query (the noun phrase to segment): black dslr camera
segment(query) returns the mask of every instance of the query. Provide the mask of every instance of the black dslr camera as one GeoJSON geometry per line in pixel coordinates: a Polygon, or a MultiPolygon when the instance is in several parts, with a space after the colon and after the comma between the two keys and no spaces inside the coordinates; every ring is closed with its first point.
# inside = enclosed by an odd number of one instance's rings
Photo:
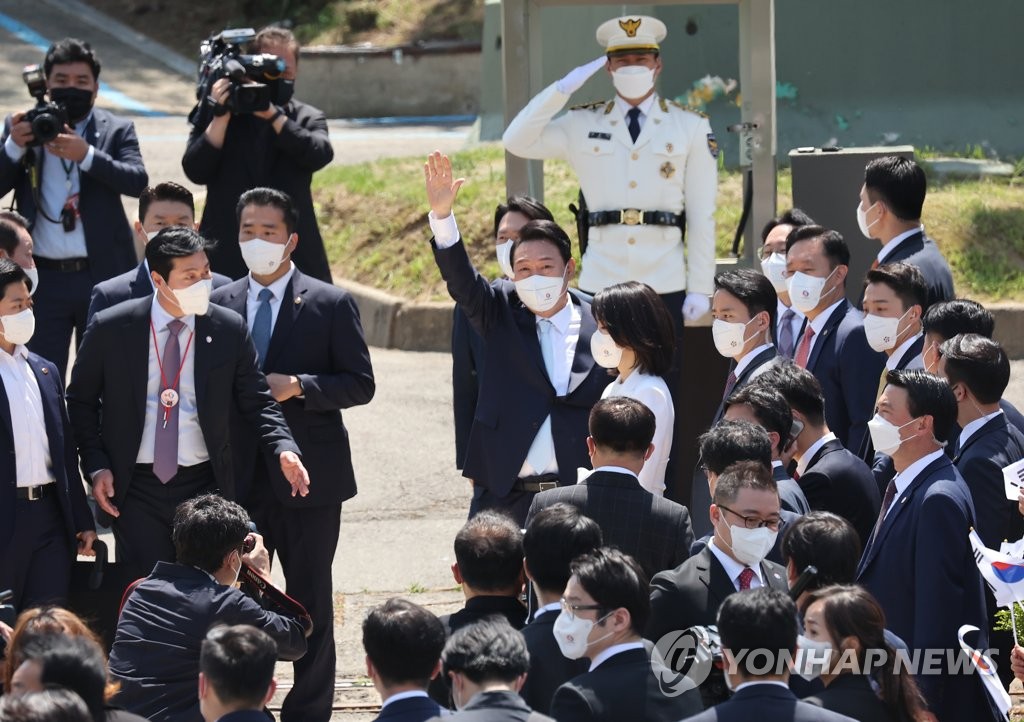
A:
{"type": "Polygon", "coordinates": [[[242,54],[240,45],[250,42],[255,38],[254,29],[227,29],[211,36],[201,44],[197,89],[197,98],[201,104],[205,102],[213,105],[214,114],[219,115],[229,112],[236,114],[249,114],[267,109],[271,104],[279,101],[282,76],[286,69],[284,61],[277,56],[269,54],[242,54]],[[215,82],[224,76],[231,80],[230,96],[224,106],[217,106],[210,96],[215,82]]]}
{"type": "Polygon", "coordinates": [[[37,64],[23,67],[22,76],[32,97],[36,99],[37,105],[26,114],[24,120],[30,123],[34,137],[28,146],[40,146],[55,139],[69,122],[66,109],[62,104],[51,102],[46,102],[45,97],[47,92],[46,81],[43,69],[37,64]]]}

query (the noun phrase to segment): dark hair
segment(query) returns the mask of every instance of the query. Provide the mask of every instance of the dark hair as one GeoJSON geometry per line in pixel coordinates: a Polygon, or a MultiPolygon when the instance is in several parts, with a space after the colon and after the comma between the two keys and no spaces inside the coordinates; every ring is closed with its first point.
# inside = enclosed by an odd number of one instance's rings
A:
{"type": "Polygon", "coordinates": [[[595,403],[589,414],[589,432],[596,446],[622,454],[630,454],[641,457],[646,453],[655,433],[656,424],[653,412],[641,402],[629,397],[619,396],[602,399],[595,403]]]}
{"type": "Polygon", "coordinates": [[[947,340],[941,344],[940,351],[945,361],[945,374],[950,386],[962,382],[981,404],[994,404],[999,402],[1010,380],[1010,365],[1007,355],[1000,344],[988,338],[975,334],[961,334],[947,340]]]}
{"type": "Polygon", "coordinates": [[[498,681],[508,683],[529,672],[529,655],[525,640],[520,632],[512,628],[503,617],[491,617],[464,627],[454,632],[445,645],[441,657],[445,677],[451,672],[459,672],[475,684],[498,681]]]}
{"type": "Polygon", "coordinates": [[[796,243],[812,240],[821,240],[823,252],[830,265],[830,270],[842,265],[848,266],[850,261],[850,253],[849,248],[839,231],[830,230],[818,225],[796,227],[787,237],[786,244],[786,251],[787,255],[796,243]]]}
{"type": "Polygon", "coordinates": [[[632,349],[636,356],[636,368],[651,375],[660,376],[667,374],[672,365],[675,343],[675,330],[672,317],[664,302],[649,285],[635,281],[631,281],[607,287],[596,294],[592,303],[592,312],[598,324],[603,325],[612,339],[618,346],[632,349]]]}
{"type": "Polygon", "coordinates": [[[739,461],[751,461],[759,463],[770,473],[772,465],[772,447],[770,438],[764,428],[746,420],[726,420],[722,419],[698,438],[701,465],[711,473],[720,474],[729,466],[739,461]]]}
{"type": "Polygon", "coordinates": [[[252,43],[252,48],[255,53],[263,52],[267,46],[278,45],[286,45],[295,55],[297,64],[300,50],[300,43],[292,31],[287,28],[276,25],[271,25],[261,29],[256,35],[252,43]]]}
{"type": "Polygon", "coordinates": [[[88,64],[91,68],[94,80],[98,80],[101,68],[100,62],[89,43],[73,38],[67,37],[49,46],[44,59],[44,71],[46,78],[50,78],[54,65],[81,62],[88,64]]]}
{"type": "Polygon", "coordinates": [[[0,698],[0,720],[7,722],[94,722],[84,702],[76,693],[59,687],[55,687],[20,695],[6,695],[0,698]]]}
{"type": "Polygon", "coordinates": [[[939,443],[948,441],[953,426],[957,419],[957,405],[955,397],[948,382],[943,378],[919,369],[889,370],[886,376],[886,384],[907,390],[910,417],[916,418],[927,415],[933,418],[933,435],[939,443]]]}
{"type": "Polygon", "coordinates": [[[483,592],[493,592],[504,591],[517,585],[521,578],[523,553],[522,531],[512,518],[497,511],[487,510],[479,513],[466,522],[455,537],[454,550],[460,573],[465,583],[474,589],[483,592]]]}
{"type": "Polygon", "coordinates": [[[630,613],[632,631],[642,635],[650,614],[650,597],[649,580],[641,566],[632,556],[612,547],[601,547],[577,558],[570,565],[570,573],[601,608],[597,612],[598,619],[620,608],[626,609],[630,613]]]}
{"type": "Polygon", "coordinates": [[[766,468],[763,464],[755,461],[740,461],[728,466],[718,477],[713,496],[713,503],[717,505],[734,503],[739,492],[744,489],[751,489],[759,491],[767,491],[778,494],[777,482],[773,478],[770,467],[766,468]]]}
{"type": "Polygon", "coordinates": [[[19,229],[28,232],[29,228],[27,220],[17,212],[11,211],[0,212],[0,250],[2,250],[9,256],[13,256],[20,244],[19,229]]]}
{"type": "Polygon", "coordinates": [[[564,263],[568,263],[571,258],[571,241],[563,229],[555,221],[543,220],[532,220],[525,224],[520,230],[518,239],[514,242],[510,255],[510,261],[514,264],[516,253],[521,245],[528,242],[545,241],[555,245],[564,263]]]}
{"type": "Polygon", "coordinates": [[[95,641],[87,637],[53,633],[48,633],[29,638],[20,650],[21,662],[32,661],[38,664],[41,670],[40,678],[43,685],[64,687],[77,694],[84,702],[95,722],[104,722],[105,693],[107,682],[107,668],[103,651],[95,641]]]}
{"type": "Polygon", "coordinates": [[[870,284],[882,284],[888,287],[896,294],[905,310],[917,305],[922,309],[922,313],[928,309],[927,286],[923,276],[918,267],[907,263],[895,262],[881,265],[867,272],[864,283],[864,289],[870,284]]]}
{"type": "Polygon", "coordinates": [[[6,296],[7,287],[12,284],[20,282],[25,282],[27,287],[31,290],[31,282],[24,270],[13,261],[6,258],[0,258],[0,299],[6,296]]]}
{"type": "Polygon", "coordinates": [[[188,257],[200,252],[207,252],[213,249],[216,244],[198,233],[194,229],[178,226],[171,226],[161,229],[145,247],[145,257],[150,269],[167,281],[174,266],[174,259],[188,257]]]}
{"type": "Polygon", "coordinates": [[[994,332],[995,318],[982,304],[970,299],[955,299],[933,305],[927,309],[922,320],[923,332],[937,334],[945,340],[963,333],[971,333],[991,338],[994,332]]]}
{"type": "Polygon", "coordinates": [[[154,202],[174,202],[186,205],[194,216],[195,209],[193,194],[185,187],[177,183],[168,181],[144,188],[139,197],[138,216],[140,222],[144,221],[150,205],[154,202]]]}
{"type": "Polygon", "coordinates": [[[7,221],[16,225],[26,230],[30,230],[30,222],[21,214],[12,210],[2,210],[0,213],[0,221],[7,221]]]}
{"type": "Polygon", "coordinates": [[[238,504],[211,492],[180,503],[174,515],[172,536],[178,563],[197,567],[211,574],[221,568],[225,556],[235,549],[240,550],[249,530],[250,519],[246,511],[238,504]]]}
{"type": "Polygon", "coordinates": [[[927,190],[927,180],[923,169],[913,160],[894,155],[877,158],[869,162],[865,168],[864,183],[868,197],[873,202],[882,202],[899,220],[912,221],[920,219],[927,190]]]}
{"type": "Polygon", "coordinates": [[[757,377],[756,381],[759,385],[776,389],[785,399],[792,410],[800,413],[810,426],[821,426],[825,423],[824,412],[825,400],[820,383],[811,372],[788,360],[781,363],[772,364],[769,368],[757,377]]]}
{"type": "Polygon", "coordinates": [[[774,287],[769,279],[763,274],[752,269],[731,269],[716,274],[714,281],[715,291],[723,290],[738,299],[746,309],[751,319],[761,312],[767,312],[769,316],[769,329],[774,329],[776,320],[778,305],[778,297],[774,287]]]}
{"type": "MultiPolygon", "coordinates": [[[[822,600],[823,621],[830,637],[837,642],[851,636],[856,638],[859,644],[857,671],[875,678],[880,688],[878,695],[890,712],[893,719],[917,719],[926,706],[922,695],[906,665],[897,665],[898,651],[887,642],[885,635],[886,624],[884,610],[867,590],[856,585],[827,587],[812,592],[803,603],[801,611],[804,615],[810,605],[822,600]],[[886,654],[867,656],[867,650],[884,650],[886,654]],[[867,670],[866,663],[870,658],[877,667],[867,670]]],[[[852,673],[851,665],[840,662],[838,673],[852,673]]]]}
{"type": "Polygon", "coordinates": [[[796,606],[787,593],[768,587],[761,587],[728,595],[718,610],[717,621],[722,647],[730,650],[745,677],[755,677],[780,674],[786,668],[783,660],[790,659],[795,652],[798,632],[796,606]],[[763,663],[764,653],[769,654],[769,670],[760,674],[755,672],[763,663]],[[751,652],[741,656],[741,652],[751,652]]]}
{"type": "Polygon", "coordinates": [[[768,221],[762,229],[761,233],[762,245],[766,242],[768,236],[777,226],[786,225],[796,228],[803,226],[813,225],[814,221],[810,216],[800,209],[795,207],[768,221]]]}
{"type": "Polygon", "coordinates": [[[813,511],[788,525],[783,535],[781,547],[782,558],[786,562],[792,561],[797,574],[802,573],[811,564],[819,570],[807,588],[811,590],[834,584],[853,584],[861,553],[861,542],[854,527],[845,519],[833,513],[825,511],[813,511]]]}
{"type": "Polygon", "coordinates": [[[446,628],[439,618],[425,608],[402,598],[394,597],[371,609],[362,623],[362,644],[367,655],[386,685],[411,684],[426,690],[446,642],[446,628]]]}
{"type": "Polygon", "coordinates": [[[548,208],[532,197],[524,195],[518,195],[508,198],[506,203],[501,203],[496,206],[494,218],[494,229],[493,236],[497,237],[500,224],[505,215],[511,212],[520,213],[530,220],[546,220],[554,222],[553,216],[548,208]]]}
{"type": "Polygon", "coordinates": [[[726,410],[736,405],[745,405],[750,407],[757,422],[768,431],[776,433],[779,438],[777,449],[780,454],[791,442],[793,423],[792,411],[784,395],[776,388],[765,383],[761,383],[759,378],[734,392],[724,401],[726,410]]]}
{"type": "Polygon", "coordinates": [[[570,576],[570,564],[577,556],[594,551],[603,544],[601,527],[592,519],[582,514],[580,510],[568,503],[556,503],[539,511],[530,521],[524,533],[523,544],[525,565],[534,583],[543,591],[560,594],[565,588],[570,576]]]}
{"type": "Polygon", "coordinates": [[[209,631],[202,643],[199,659],[199,670],[207,680],[220,701],[231,706],[241,706],[248,709],[260,709],[273,678],[278,651],[276,642],[264,631],[246,624],[238,624],[233,626],[219,625],[209,631]]]}
{"type": "Polygon", "coordinates": [[[236,206],[236,221],[240,223],[243,210],[249,206],[273,207],[281,211],[284,224],[289,235],[295,232],[298,224],[298,211],[290,195],[279,190],[265,187],[259,187],[244,192],[240,197],[236,206]]]}

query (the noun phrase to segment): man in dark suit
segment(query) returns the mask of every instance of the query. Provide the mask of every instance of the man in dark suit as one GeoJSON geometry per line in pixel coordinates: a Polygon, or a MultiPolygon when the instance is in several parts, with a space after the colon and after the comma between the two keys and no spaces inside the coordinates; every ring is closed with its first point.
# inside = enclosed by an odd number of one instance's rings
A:
{"type": "Polygon", "coordinates": [[[62,380],[53,364],[26,349],[25,344],[31,339],[34,323],[28,279],[23,269],[9,259],[0,259],[0,461],[0,589],[11,589],[15,595],[10,602],[18,611],[46,604],[65,604],[75,552],[91,554],[96,535],[78,469],[75,448],[65,406],[62,380]]]}
{"type": "Polygon", "coordinates": [[[460,238],[451,208],[463,179],[453,180],[449,159],[435,152],[425,165],[431,227],[434,234],[435,257],[451,296],[461,306],[486,343],[486,374],[481,390],[462,474],[475,482],[470,515],[488,507],[506,510],[522,526],[535,492],[576,482],[576,469],[586,465],[587,416],[608,383],[608,375],[594,362],[589,343],[596,326],[589,303],[567,289],[575,269],[567,234],[551,221],[532,221],[524,226],[511,252],[516,283],[501,280],[491,284],[475,272],[460,238]]]}
{"type": "Polygon", "coordinates": [[[770,220],[761,231],[762,245],[760,252],[760,265],[763,273],[773,285],[778,297],[773,336],[776,340],[779,355],[792,360],[805,318],[803,314],[792,307],[788,292],[787,280],[785,275],[786,265],[786,239],[791,231],[797,227],[814,224],[813,220],[799,208],[793,208],[770,220]]]}
{"type": "Polygon", "coordinates": [[[865,177],[857,210],[858,224],[863,235],[869,239],[878,239],[882,244],[872,268],[888,263],[903,262],[920,268],[927,287],[927,305],[951,300],[955,294],[950,268],[934,241],[926,236],[921,221],[922,210],[927,190],[927,180],[924,170],[912,160],[896,156],[886,156],[870,161],[865,169],[865,177]]]}
{"type": "Polygon", "coordinates": [[[529,652],[529,673],[520,694],[529,706],[540,713],[549,713],[554,692],[564,682],[588,670],[586,659],[569,659],[562,654],[552,631],[561,611],[561,600],[570,576],[570,565],[575,558],[594,551],[602,545],[602,531],[595,521],[570,504],[557,503],[548,506],[533,515],[524,533],[524,570],[531,584],[539,605],[530,622],[521,630],[529,652]]]}
{"type": "Polygon", "coordinates": [[[270,390],[280,404],[311,479],[310,494],[295,498],[270,449],[262,447],[252,421],[232,413],[231,435],[236,478],[242,481],[236,493],[263,534],[269,551],[280,556],[289,594],[306,607],[315,622],[308,653],[296,663],[295,684],[282,705],[283,721],[327,722],[331,714],[335,665],[332,568],[340,530],[342,503],[356,495],[356,484],[342,410],[370,402],[376,388],[357,307],[349,293],[304,274],[291,260],[299,244],[297,211],[287,194],[268,188],[257,188],[244,193],[238,202],[240,252],[250,270],[250,275],[212,293],[211,301],[244,317],[270,390]]]}
{"type": "Polygon", "coordinates": [[[193,183],[207,185],[207,196],[200,231],[221,243],[211,256],[212,265],[219,271],[236,280],[248,272],[234,239],[238,237],[238,220],[234,212],[236,202],[243,192],[256,187],[270,187],[289,194],[299,211],[298,235],[303,241],[294,254],[293,260],[304,273],[327,283],[332,283],[331,272],[317,222],[310,189],[312,175],[330,162],[334,156],[323,111],[292,98],[298,67],[299,44],[290,30],[269,26],[257,33],[251,52],[273,54],[283,60],[286,67],[278,86],[278,95],[266,109],[248,114],[235,114],[226,107],[231,87],[230,79],[222,78],[214,84],[209,99],[202,99],[190,116],[192,128],[182,162],[183,171],[193,183]]]}
{"type": "Polygon", "coordinates": [[[228,429],[230,415],[236,407],[256,428],[255,432],[275,456],[295,495],[308,495],[309,479],[282,413],[257,365],[256,353],[242,317],[231,311],[209,304],[210,272],[205,250],[210,243],[191,228],[173,227],[162,230],[146,247],[146,257],[156,289],[155,297],[131,300],[99,313],[91,324],[75,363],[68,392],[68,408],[85,474],[91,479],[94,498],[113,528],[119,560],[150,568],[156,561],[174,559],[171,529],[174,510],[181,501],[215,489],[229,499],[235,495],[235,474],[228,429]]]}
{"type": "Polygon", "coordinates": [[[578,484],[544,491],[534,497],[527,519],[527,526],[536,514],[550,505],[561,502],[570,504],[599,524],[605,543],[620,549],[636,559],[648,577],[679,565],[688,558],[693,536],[688,510],[680,504],[652,494],[640,485],[638,475],[653,449],[651,442],[655,429],[655,416],[643,403],[628,397],[610,397],[596,403],[590,413],[587,445],[594,471],[578,484]]]}
{"type": "Polygon", "coordinates": [[[790,297],[794,306],[808,316],[794,356],[795,364],[811,371],[821,384],[825,399],[825,412],[828,425],[847,449],[859,449],[873,411],[879,380],[885,358],[884,354],[872,350],[866,340],[862,314],[846,301],[844,291],[850,257],[849,249],[839,233],[819,226],[806,226],[795,229],[787,239],[787,268],[790,297]]]}
{"type": "Polygon", "coordinates": [[[246,624],[219,626],[210,630],[201,644],[199,663],[199,683],[198,690],[200,710],[206,722],[228,721],[233,722],[265,722],[268,716],[264,709],[275,692],[277,684],[274,678],[274,670],[277,659],[277,646],[273,638],[262,630],[246,624]]]}
{"type": "Polygon", "coordinates": [[[573,561],[563,600],[563,609],[553,631],[563,654],[571,658],[587,657],[590,661],[589,671],[565,683],[556,690],[551,707],[551,715],[561,722],[616,722],[629,719],[639,722],[665,722],[682,719],[701,710],[703,706],[698,691],[682,677],[676,679],[645,644],[641,636],[650,610],[647,577],[633,558],[614,548],[602,547],[573,561]],[[664,683],[671,678],[670,689],[664,683]]]}
{"type": "MultiPolygon", "coordinates": [[[[884,609],[888,627],[914,650],[944,650],[943,659],[959,650],[958,629],[966,623],[980,627],[977,648],[987,649],[987,617],[983,588],[967,534],[977,523],[969,488],[942,449],[956,414],[956,400],[946,381],[920,370],[891,371],[870,428],[876,449],[892,457],[897,474],[889,483],[876,525],[858,568],[857,582],[869,590],[884,609]]],[[[987,719],[988,702],[980,677],[947,670],[943,662],[939,674],[921,675],[917,678],[930,710],[942,722],[969,719],[987,719]]]]}
{"type": "Polygon", "coordinates": [[[137,261],[130,228],[121,201],[121,195],[138,196],[148,181],[133,123],[94,106],[101,64],[88,43],[66,37],[49,48],[43,64],[50,100],[65,105],[69,121],[60,134],[42,146],[38,146],[25,112],[15,113],[5,123],[0,164],[0,196],[14,190],[17,207],[31,224],[40,289],[33,299],[40,327],[30,349],[55,363],[64,379],[73,331],[79,346],[85,333],[87,308],[93,285],[130,269],[137,261]]]}
{"type": "Polygon", "coordinates": [[[367,674],[382,698],[382,709],[375,722],[423,722],[441,714],[442,707],[429,698],[426,690],[431,679],[440,673],[440,656],[446,642],[446,631],[440,620],[428,610],[407,600],[395,597],[370,610],[362,624],[362,641],[366,656],[367,674]]]}
{"type": "Polygon", "coordinates": [[[854,722],[850,718],[798,700],[788,688],[790,669],[785,660],[792,660],[796,654],[798,633],[796,604],[782,590],[760,588],[730,596],[721,606],[717,621],[722,647],[725,669],[733,694],[729,699],[687,720],[691,722],[747,722],[752,719],[761,722],[854,722]],[[759,653],[745,654],[754,649],[759,653]]]}
{"type": "MultiPolygon", "coordinates": [[[[193,195],[188,189],[174,182],[163,182],[151,187],[147,186],[139,196],[138,219],[134,225],[135,238],[144,246],[163,228],[171,226],[196,227],[193,195]]],[[[87,316],[87,324],[100,311],[126,300],[150,296],[154,291],[147,262],[144,258],[136,268],[97,284],[92,291],[87,316]]],[[[231,282],[230,278],[218,273],[211,273],[213,288],[216,289],[231,282]]]]}
{"type": "Polygon", "coordinates": [[[35,265],[33,255],[34,245],[31,237],[29,223],[21,214],[11,210],[0,211],[0,259],[5,258],[13,261],[25,271],[30,283],[30,293],[34,294],[38,289],[38,270],[35,265]]]}
{"type": "Polygon", "coordinates": [[[825,421],[825,403],[819,382],[810,372],[791,363],[785,363],[773,367],[758,379],[758,383],[778,390],[789,403],[796,426],[800,429],[795,438],[796,479],[812,510],[830,511],[848,520],[856,528],[861,547],[866,543],[875,522],[880,504],[880,495],[870,468],[866,463],[844,447],[829,429],[825,421]]]}
{"type": "Polygon", "coordinates": [[[660,573],[651,580],[651,614],[644,636],[655,643],[668,633],[693,626],[714,624],[719,606],[725,598],[737,591],[764,586],[786,590],[787,585],[785,568],[765,558],[775,544],[782,520],[777,485],[764,465],[755,461],[742,461],[732,465],[716,478],[710,514],[714,528],[714,536],[705,548],[675,569],[660,573]]]}

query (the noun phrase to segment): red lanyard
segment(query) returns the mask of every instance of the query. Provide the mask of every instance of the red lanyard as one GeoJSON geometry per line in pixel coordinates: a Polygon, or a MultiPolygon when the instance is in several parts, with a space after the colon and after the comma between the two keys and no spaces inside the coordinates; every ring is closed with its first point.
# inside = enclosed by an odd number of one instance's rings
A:
{"type": "Polygon", "coordinates": [[[160,395],[160,402],[164,409],[164,427],[166,427],[170,414],[171,410],[178,402],[178,395],[173,389],[177,387],[185,363],[192,339],[194,335],[194,331],[190,331],[190,335],[188,340],[178,368],[177,373],[172,384],[168,384],[162,363],[161,353],[157,341],[155,327],[151,319],[150,323],[156,357],[161,378],[161,383],[162,391],[160,395]],[[165,403],[164,399],[164,395],[168,390],[172,392],[174,396],[169,399],[170,403],[165,403]]]}

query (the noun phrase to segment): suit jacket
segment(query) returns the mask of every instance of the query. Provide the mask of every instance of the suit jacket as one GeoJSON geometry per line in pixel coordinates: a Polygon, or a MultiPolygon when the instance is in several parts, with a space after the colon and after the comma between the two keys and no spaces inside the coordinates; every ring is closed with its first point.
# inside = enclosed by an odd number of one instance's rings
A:
{"type": "Polygon", "coordinates": [[[440,716],[433,718],[432,722],[555,722],[551,717],[532,711],[519,695],[513,692],[504,690],[493,690],[476,693],[461,710],[445,717],[440,716]]]}
{"type": "MultiPolygon", "coordinates": [[[[141,262],[136,268],[104,281],[95,285],[91,294],[90,303],[87,314],[87,324],[100,311],[127,300],[146,297],[152,295],[153,287],[145,262],[141,262]]],[[[213,288],[216,289],[231,282],[230,278],[218,273],[212,273],[213,288]]]]}
{"type": "Polygon", "coordinates": [[[451,296],[464,310],[471,323],[485,341],[485,361],[487,372],[481,387],[462,475],[486,487],[497,497],[506,497],[517,478],[538,429],[549,415],[562,485],[575,483],[576,468],[588,466],[586,443],[589,411],[601,395],[608,381],[607,373],[593,361],[589,341],[596,328],[589,302],[570,292],[570,301],[577,306],[581,316],[580,332],[571,369],[567,394],[558,396],[547,376],[536,329],[536,317],[519,299],[513,283],[502,279],[489,283],[475,271],[461,241],[446,249],[435,248],[435,258],[451,296]]]}
{"type": "Polygon", "coordinates": [[[935,242],[922,232],[917,232],[901,241],[894,251],[886,257],[885,263],[903,262],[918,267],[924,278],[927,288],[927,306],[954,299],[955,295],[952,274],[949,266],[935,242]]]}
{"type": "MultiPolygon", "coordinates": [[[[95,150],[90,171],[81,171],[79,209],[84,232],[90,271],[94,284],[129,270],[137,263],[132,231],[123,208],[121,194],[138,198],[148,181],[133,123],[100,108],[93,108],[92,116],[85,129],[84,138],[95,150]]],[[[34,226],[38,211],[32,193],[28,168],[34,165],[41,181],[42,151],[37,148],[27,151],[21,162],[14,162],[4,153],[0,153],[0,197],[13,190],[19,211],[34,226]]],[[[7,117],[0,144],[4,143],[10,131],[10,117],[7,117]]]]}
{"type": "MultiPolygon", "coordinates": [[[[884,470],[889,468],[884,459],[876,459],[877,456],[884,456],[875,452],[871,438],[870,433],[864,433],[860,446],[856,451],[858,456],[870,465],[884,470]]],[[[924,340],[923,334],[912,344],[896,362],[893,370],[903,370],[909,367],[912,361],[920,357],[923,352],[924,340]]],[[[893,476],[888,476],[884,484],[880,484],[881,493],[884,497],[884,491],[888,481],[893,476]]],[[[889,472],[883,471],[879,478],[880,479],[889,472]]],[[[878,393],[875,399],[877,404],[878,393]]]]}
{"type": "MultiPolygon", "coordinates": [[[[35,377],[40,393],[53,476],[57,484],[58,498],[67,533],[73,549],[75,536],[79,531],[94,530],[93,518],[88,506],[78,469],[76,449],[65,405],[63,383],[55,365],[32,352],[28,352],[27,362],[35,377]]],[[[0,479],[4,480],[0,486],[0,554],[5,554],[14,531],[17,481],[16,458],[18,451],[14,446],[13,423],[20,423],[24,412],[19,406],[12,409],[4,384],[0,381],[0,479]]]]}
{"type": "Polygon", "coordinates": [[[453,407],[456,453],[456,467],[460,471],[463,467],[485,367],[485,346],[482,338],[472,327],[463,310],[457,304],[453,311],[453,321],[451,345],[452,349],[452,371],[453,407]]]}
{"type": "MultiPolygon", "coordinates": [[[[730,394],[743,388],[760,374],[765,372],[770,366],[786,359],[778,354],[776,347],[774,345],[762,351],[752,359],[738,376],[735,384],[730,392],[730,394]]],[[[712,426],[718,422],[724,414],[726,397],[724,395],[712,422],[712,426]]],[[[729,363],[729,373],[734,373],[737,365],[734,359],[729,363]]]]}
{"type": "MultiPolygon", "coordinates": [[[[905,641],[911,650],[959,650],[957,632],[962,624],[973,624],[981,629],[975,648],[987,649],[987,615],[981,579],[967,534],[977,519],[968,487],[950,460],[943,455],[926,466],[896,499],[873,541],[864,551],[858,568],[857,581],[875,596],[885,612],[888,628],[905,641]]],[[[987,696],[977,675],[945,674],[919,675],[917,680],[931,709],[940,720],[980,719],[976,710],[988,709],[987,696]]]]}
{"type": "Polygon", "coordinates": [[[442,711],[442,707],[427,697],[417,697],[399,699],[384,706],[374,722],[422,722],[440,715],[442,711]]]}
{"type": "MultiPolygon", "coordinates": [[[[717,623],[717,610],[726,597],[737,591],[732,581],[709,547],[705,548],[676,568],[656,575],[651,581],[651,611],[644,637],[656,643],[667,633],[677,630],[681,631],[696,625],[713,625],[717,623]]],[[[768,560],[761,562],[761,576],[767,586],[784,591],[788,589],[787,575],[784,567],[768,560]]]]}
{"type": "Polygon", "coordinates": [[[846,448],[858,449],[867,431],[867,422],[873,416],[879,380],[885,361],[885,354],[871,349],[866,340],[862,314],[843,299],[832,313],[814,343],[806,367],[820,381],[825,401],[825,414],[828,427],[833,431],[846,448]]]}
{"type": "Polygon", "coordinates": [[[676,567],[688,558],[693,536],[688,510],[684,506],[665,498],[656,496],[645,490],[632,475],[617,472],[597,470],[579,484],[543,491],[534,497],[526,521],[527,527],[535,514],[556,503],[567,503],[575,507],[583,514],[595,520],[601,528],[605,544],[615,546],[638,561],[649,578],[661,571],[676,567]]]}
{"type": "Polygon", "coordinates": [[[206,140],[205,131],[212,117],[207,108],[190,118],[194,123],[182,161],[184,172],[192,182],[207,186],[207,197],[200,227],[202,234],[221,242],[209,255],[214,269],[236,280],[248,274],[237,242],[238,228],[235,206],[242,193],[255,187],[270,187],[287,193],[292,199],[298,212],[297,232],[301,240],[292,255],[295,264],[306,273],[330,284],[332,277],[313,205],[310,186],[313,173],[327,165],[334,158],[325,115],[319,110],[295,99],[282,108],[287,118],[280,133],[276,133],[268,122],[252,115],[235,115],[231,119],[222,148],[216,149],[206,140]]]}
{"type": "Polygon", "coordinates": [[[809,461],[798,482],[813,510],[831,511],[848,520],[857,531],[862,547],[866,544],[877,518],[881,502],[880,495],[870,468],[865,462],[843,447],[837,438],[824,443],[809,461]]]}
{"type": "Polygon", "coordinates": [[[671,672],[658,662],[652,662],[649,649],[630,649],[611,656],[594,669],[570,680],[556,690],[551,707],[551,715],[560,722],[620,722],[624,720],[639,722],[675,722],[700,711],[703,707],[699,691],[695,688],[675,696],[664,691],[662,679],[671,672]]]}
{"type": "Polygon", "coordinates": [[[1009,424],[1024,434],[1024,416],[1013,404],[1003,398],[1000,402],[1000,406],[1007,418],[1009,424]]]}
{"type": "Polygon", "coordinates": [[[898,716],[892,713],[871,686],[869,679],[865,674],[845,673],[834,677],[826,689],[803,700],[808,703],[859,720],[870,720],[874,722],[903,722],[898,716]]]}
{"type": "Polygon", "coordinates": [[[519,694],[531,708],[543,714],[549,714],[554,693],[562,684],[587,671],[589,667],[589,661],[584,658],[570,660],[562,654],[553,633],[553,627],[560,611],[554,610],[539,614],[521,630],[529,651],[530,669],[526,681],[519,694]]]}
{"type": "MultiPolygon", "coordinates": [[[[265,463],[273,491],[284,506],[309,507],[341,503],[357,494],[347,433],[341,410],[368,403],[375,393],[375,380],[356,304],[348,292],[306,275],[296,268],[285,290],[263,366],[263,372],[296,375],[301,381],[304,396],[290,398],[281,404],[285,419],[301,452],[312,483],[307,497],[292,496],[290,486],[281,472],[275,456],[269,453],[259,454],[259,438],[252,419],[232,412],[231,436],[238,479],[249,480],[255,463],[265,463]]],[[[247,318],[248,277],[215,291],[212,301],[247,318]]],[[[274,451],[264,445],[264,452],[274,451]]]]}
{"type": "Polygon", "coordinates": [[[268,713],[262,710],[243,710],[229,713],[219,718],[216,722],[266,722],[271,719],[268,713]]]}
{"type": "Polygon", "coordinates": [[[1024,435],[1008,423],[1005,414],[1001,414],[986,423],[968,439],[958,452],[953,461],[970,490],[975,509],[978,535],[989,548],[998,549],[1001,541],[1016,540],[1024,536],[1024,520],[1019,513],[1017,502],[1006,499],[1002,472],[1003,468],[1024,458],[1024,435]]]}
{"type": "MultiPolygon", "coordinates": [[[[152,299],[148,297],[125,302],[97,314],[84,337],[73,371],[68,393],[68,408],[85,476],[106,468],[114,472],[115,506],[124,501],[132,476],[142,438],[146,406],[152,299]]],[[[264,442],[278,454],[287,451],[300,452],[289,431],[279,405],[272,399],[265,378],[256,366],[256,353],[243,319],[236,313],[211,304],[207,315],[196,316],[193,346],[198,417],[215,479],[224,497],[234,499],[235,478],[229,432],[229,416],[235,406],[255,425],[264,442]]]]}
{"type": "Polygon", "coordinates": [[[773,465],[772,472],[773,478],[777,483],[781,506],[784,509],[800,515],[809,513],[811,509],[809,502],[799,484],[789,475],[784,466],[778,465],[773,465]]]}
{"type": "MultiPolygon", "coordinates": [[[[753,719],[759,722],[856,722],[851,718],[813,705],[799,700],[789,690],[776,685],[766,684],[755,684],[742,689],[727,700],[694,717],[688,718],[686,722],[748,722],[753,719]]],[[[874,722],[883,718],[860,718],[874,722]]]]}

